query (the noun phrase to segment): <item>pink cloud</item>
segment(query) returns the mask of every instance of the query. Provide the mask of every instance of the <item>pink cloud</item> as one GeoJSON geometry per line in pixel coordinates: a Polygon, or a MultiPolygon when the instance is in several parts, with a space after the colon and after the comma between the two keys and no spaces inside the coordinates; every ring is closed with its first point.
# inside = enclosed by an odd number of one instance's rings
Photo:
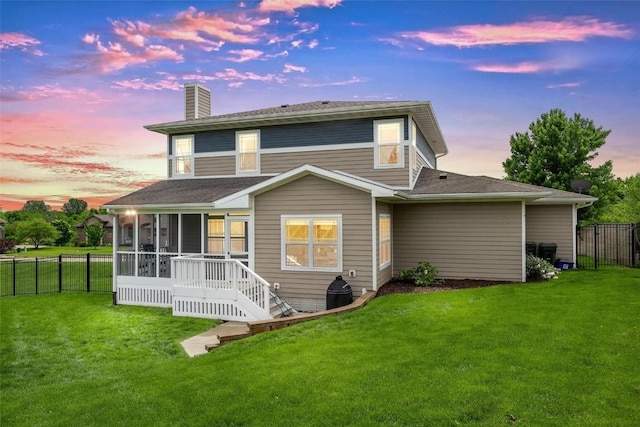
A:
{"type": "Polygon", "coordinates": [[[470,68],[476,71],[498,73],[514,73],[516,74],[533,73],[544,71],[548,68],[544,63],[528,62],[523,62],[516,64],[491,64],[477,65],[470,68]]]}
{"type": "Polygon", "coordinates": [[[238,82],[252,81],[271,82],[276,81],[274,82],[282,83],[287,80],[281,76],[270,74],[261,75],[251,72],[240,72],[232,68],[226,68],[225,70],[214,74],[215,77],[221,80],[228,81],[230,87],[238,87],[238,82]]]}
{"type": "Polygon", "coordinates": [[[22,33],[12,32],[5,33],[0,33],[0,50],[7,49],[16,48],[24,52],[28,52],[41,57],[44,54],[40,50],[34,47],[42,43],[38,40],[22,33]]]}
{"type": "Polygon", "coordinates": [[[132,65],[137,65],[162,60],[172,60],[179,62],[184,60],[183,55],[165,46],[159,45],[152,45],[141,49],[133,53],[129,51],[121,44],[117,42],[108,42],[106,46],[101,42],[99,36],[92,34],[87,34],[81,39],[88,44],[95,44],[98,57],[99,66],[102,73],[108,73],[122,69],[132,65]]]}
{"type": "Polygon", "coordinates": [[[263,56],[264,52],[262,51],[251,49],[243,49],[239,50],[230,50],[229,53],[236,56],[234,57],[225,58],[232,62],[237,62],[239,63],[259,59],[263,56]]]}
{"type": "Polygon", "coordinates": [[[161,26],[153,28],[152,34],[163,37],[181,40],[202,41],[203,39],[197,33],[203,33],[207,35],[223,41],[238,43],[254,44],[258,42],[261,28],[270,23],[270,18],[252,19],[243,14],[235,15],[233,20],[226,19],[216,14],[209,14],[205,12],[199,12],[195,7],[189,7],[186,11],[178,13],[175,20],[165,27],[161,26]]]}
{"type": "Polygon", "coordinates": [[[526,43],[575,42],[580,42],[595,37],[632,38],[635,32],[623,25],[610,22],[602,22],[596,18],[580,16],[578,17],[568,17],[560,21],[540,20],[501,25],[469,25],[452,27],[438,32],[423,31],[407,32],[401,33],[400,36],[405,39],[416,39],[431,45],[442,46],[471,47],[493,45],[510,45],[526,43]]]}
{"type": "Polygon", "coordinates": [[[52,98],[60,98],[83,101],[88,104],[103,104],[109,101],[99,94],[83,88],[73,88],[71,89],[63,88],[58,84],[47,84],[35,86],[28,90],[17,91],[19,95],[18,99],[33,101],[52,98]]]}
{"type": "Polygon", "coordinates": [[[298,66],[287,63],[288,64],[285,64],[283,72],[285,73],[298,72],[303,73],[307,72],[307,68],[303,66],[298,66]]]}
{"type": "Polygon", "coordinates": [[[296,9],[304,7],[327,7],[331,9],[340,4],[342,0],[263,0],[259,6],[259,10],[269,12],[275,12],[279,11],[293,13],[296,9]]]}

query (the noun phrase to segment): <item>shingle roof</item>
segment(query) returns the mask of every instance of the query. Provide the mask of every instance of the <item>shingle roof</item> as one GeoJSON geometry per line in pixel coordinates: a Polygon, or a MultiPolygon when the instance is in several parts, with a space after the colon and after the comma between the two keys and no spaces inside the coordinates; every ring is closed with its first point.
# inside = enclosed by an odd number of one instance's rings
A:
{"type": "Polygon", "coordinates": [[[557,200],[583,202],[595,201],[593,197],[586,195],[527,184],[483,176],[468,176],[455,173],[423,168],[415,183],[414,188],[406,193],[409,197],[418,198],[422,196],[467,195],[481,195],[498,194],[506,196],[510,194],[535,197],[539,196],[543,200],[550,201],[557,200]]]}
{"type": "Polygon", "coordinates": [[[192,205],[207,205],[221,198],[237,192],[270,178],[266,176],[257,176],[253,177],[234,177],[191,179],[172,179],[160,181],[142,189],[106,203],[103,207],[107,208],[122,207],[167,206],[187,204],[192,205]]]}

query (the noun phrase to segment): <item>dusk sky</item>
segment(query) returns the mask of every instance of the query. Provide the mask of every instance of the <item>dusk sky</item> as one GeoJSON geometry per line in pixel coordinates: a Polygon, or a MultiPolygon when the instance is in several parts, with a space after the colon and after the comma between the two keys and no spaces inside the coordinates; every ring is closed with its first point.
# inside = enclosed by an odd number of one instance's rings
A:
{"type": "Polygon", "coordinates": [[[523,131],[543,113],[558,107],[571,116],[577,112],[612,131],[594,164],[612,160],[616,177],[624,178],[640,171],[640,1],[527,1],[474,2],[295,0],[265,0],[260,2],[104,1],[1,1],[0,6],[0,77],[1,91],[0,206],[3,211],[19,210],[27,200],[43,200],[55,210],[71,198],[81,198],[94,207],[166,177],[166,137],[143,129],[144,125],[184,119],[183,84],[197,81],[212,89],[212,115],[318,100],[396,100],[431,101],[450,152],[439,160],[439,169],[471,175],[505,176],[501,163],[510,156],[509,136],[523,131]]]}

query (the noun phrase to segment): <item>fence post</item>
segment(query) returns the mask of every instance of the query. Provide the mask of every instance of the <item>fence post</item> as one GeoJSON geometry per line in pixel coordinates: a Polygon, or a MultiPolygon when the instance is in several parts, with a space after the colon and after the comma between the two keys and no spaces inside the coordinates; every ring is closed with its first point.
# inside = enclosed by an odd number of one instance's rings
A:
{"type": "Polygon", "coordinates": [[[596,271],[598,268],[598,234],[600,234],[598,231],[598,224],[594,224],[593,227],[593,267],[596,271]]]}
{"type": "Polygon", "coordinates": [[[36,256],[35,261],[35,293],[37,296],[38,292],[38,259],[36,256]]]}
{"type": "Polygon", "coordinates": [[[16,296],[16,271],[17,261],[15,257],[13,259],[13,278],[12,282],[13,286],[13,296],[16,296]]]}
{"type": "Polygon", "coordinates": [[[63,289],[63,281],[62,283],[63,277],[62,267],[63,265],[62,257],[61,253],[58,257],[58,282],[59,292],[61,293],[63,289]]]}
{"type": "Polygon", "coordinates": [[[87,291],[89,294],[90,290],[90,285],[91,277],[90,272],[91,266],[90,253],[87,253],[86,258],[86,281],[87,291]]]}

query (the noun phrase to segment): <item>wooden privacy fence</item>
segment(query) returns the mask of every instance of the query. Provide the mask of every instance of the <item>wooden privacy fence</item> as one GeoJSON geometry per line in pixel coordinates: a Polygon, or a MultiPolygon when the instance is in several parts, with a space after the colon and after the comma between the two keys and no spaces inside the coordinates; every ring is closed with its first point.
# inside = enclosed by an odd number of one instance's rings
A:
{"type": "Polygon", "coordinates": [[[5,258],[0,260],[0,296],[8,296],[57,293],[65,291],[76,292],[112,292],[112,267],[113,259],[112,255],[92,255],[89,253],[80,255],[60,255],[56,257],[30,258],[5,258]]]}
{"type": "Polygon", "coordinates": [[[604,266],[615,266],[640,268],[640,224],[625,223],[621,224],[598,224],[587,226],[578,226],[576,234],[576,244],[578,256],[578,268],[589,269],[597,269],[604,266]]]}

